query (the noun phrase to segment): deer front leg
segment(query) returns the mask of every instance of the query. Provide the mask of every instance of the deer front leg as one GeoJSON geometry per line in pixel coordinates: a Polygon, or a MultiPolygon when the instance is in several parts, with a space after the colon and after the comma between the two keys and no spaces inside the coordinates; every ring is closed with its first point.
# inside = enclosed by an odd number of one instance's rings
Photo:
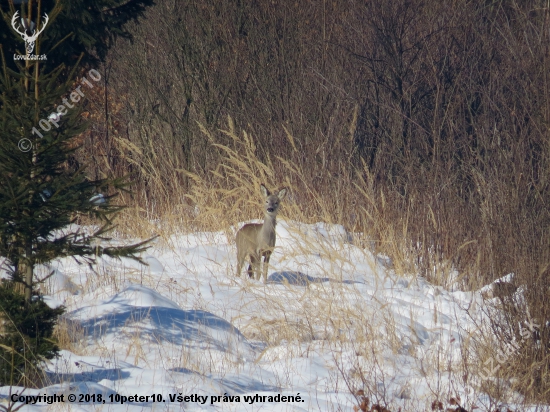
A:
{"type": "Polygon", "coordinates": [[[265,251],[264,254],[263,273],[264,283],[267,283],[267,279],[269,262],[271,253],[271,251],[265,251]]]}
{"type": "Polygon", "coordinates": [[[248,268],[248,272],[249,278],[254,279],[255,279],[260,276],[260,274],[261,256],[251,255],[250,256],[250,264],[248,268]]]}

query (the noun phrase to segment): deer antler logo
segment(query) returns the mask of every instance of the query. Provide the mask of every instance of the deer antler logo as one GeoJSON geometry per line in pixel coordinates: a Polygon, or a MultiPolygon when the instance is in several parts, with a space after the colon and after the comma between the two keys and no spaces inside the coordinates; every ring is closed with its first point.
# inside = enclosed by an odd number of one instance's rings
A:
{"type": "Polygon", "coordinates": [[[24,30],[22,32],[19,28],[19,25],[16,21],[18,17],[19,11],[17,11],[12,18],[12,26],[17,33],[21,35],[22,39],[25,41],[27,54],[31,55],[34,49],[35,42],[38,37],[47,25],[49,18],[45,12],[44,16],[44,21],[40,30],[36,31],[34,28],[35,24],[28,19],[21,18],[21,22],[24,30]]]}

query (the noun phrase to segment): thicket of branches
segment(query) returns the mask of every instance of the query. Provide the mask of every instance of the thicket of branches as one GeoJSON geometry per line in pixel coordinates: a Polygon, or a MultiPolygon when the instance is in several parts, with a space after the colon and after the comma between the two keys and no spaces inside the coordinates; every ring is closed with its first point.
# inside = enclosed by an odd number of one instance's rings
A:
{"type": "MultiPolygon", "coordinates": [[[[470,289],[514,271],[517,285],[526,285],[526,302],[534,319],[550,319],[546,303],[550,284],[550,189],[549,82],[550,12],[547,2],[506,0],[430,2],[416,0],[328,1],[259,1],[159,0],[145,18],[131,27],[135,42],[119,41],[101,70],[107,86],[94,96],[91,116],[97,117],[81,161],[97,164],[96,175],[109,168],[118,174],[133,172],[137,178],[135,203],[149,216],[186,215],[192,223],[195,207],[216,203],[224,210],[217,222],[230,225],[257,215],[246,201],[257,196],[243,188],[243,182],[265,178],[270,185],[285,182],[292,187],[291,199],[305,220],[327,219],[367,235],[404,270],[419,270],[433,281],[445,284],[452,269],[459,270],[461,285],[470,289]]],[[[535,342],[523,352],[525,378],[519,384],[529,395],[548,398],[548,352],[535,342]]],[[[549,340],[547,328],[541,332],[542,343],[549,340]]],[[[522,321],[525,314],[519,311],[512,322],[522,321]]]]}

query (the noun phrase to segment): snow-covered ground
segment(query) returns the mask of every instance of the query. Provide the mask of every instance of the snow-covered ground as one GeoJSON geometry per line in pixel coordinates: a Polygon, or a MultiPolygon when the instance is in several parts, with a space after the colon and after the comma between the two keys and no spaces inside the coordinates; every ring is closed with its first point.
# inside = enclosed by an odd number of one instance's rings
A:
{"type": "MultiPolygon", "coordinates": [[[[63,304],[68,308],[62,324],[74,342],[47,366],[51,385],[39,390],[11,388],[31,402],[38,401],[22,410],[47,410],[56,409],[117,411],[162,410],[293,411],[351,411],[362,399],[358,391],[363,391],[372,401],[393,411],[429,411],[434,401],[446,402],[457,395],[468,410],[474,403],[481,410],[489,410],[489,398],[475,389],[482,378],[469,376],[467,389],[464,382],[467,341],[475,336],[484,303],[481,294],[445,290],[412,275],[407,278],[394,275],[388,258],[372,255],[339,226],[323,224],[310,225],[281,221],[277,228],[277,247],[271,258],[268,284],[235,275],[236,258],[232,232],[180,235],[156,241],[144,257],[149,267],[130,260],[99,259],[92,270],[85,264],[78,265],[73,259],[63,259],[40,269],[44,273],[55,271],[45,288],[49,305],[63,304]],[[39,398],[35,396],[56,394],[57,398],[39,398]]],[[[1,404],[7,407],[10,388],[0,388],[1,404]]]]}

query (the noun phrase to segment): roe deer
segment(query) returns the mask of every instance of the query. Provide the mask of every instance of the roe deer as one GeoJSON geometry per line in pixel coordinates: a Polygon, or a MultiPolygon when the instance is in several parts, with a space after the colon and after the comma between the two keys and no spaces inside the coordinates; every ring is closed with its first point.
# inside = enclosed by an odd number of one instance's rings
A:
{"type": "Polygon", "coordinates": [[[248,268],[248,273],[251,278],[255,276],[258,281],[261,275],[261,258],[264,257],[263,274],[265,284],[267,281],[267,275],[270,256],[275,246],[276,238],[275,225],[276,227],[276,217],[280,203],[286,195],[287,189],[284,188],[277,192],[270,193],[262,183],[261,188],[261,192],[265,199],[265,216],[263,224],[246,224],[238,231],[236,236],[237,254],[237,277],[239,277],[241,272],[242,266],[246,259],[250,259],[250,264],[248,268]]]}

